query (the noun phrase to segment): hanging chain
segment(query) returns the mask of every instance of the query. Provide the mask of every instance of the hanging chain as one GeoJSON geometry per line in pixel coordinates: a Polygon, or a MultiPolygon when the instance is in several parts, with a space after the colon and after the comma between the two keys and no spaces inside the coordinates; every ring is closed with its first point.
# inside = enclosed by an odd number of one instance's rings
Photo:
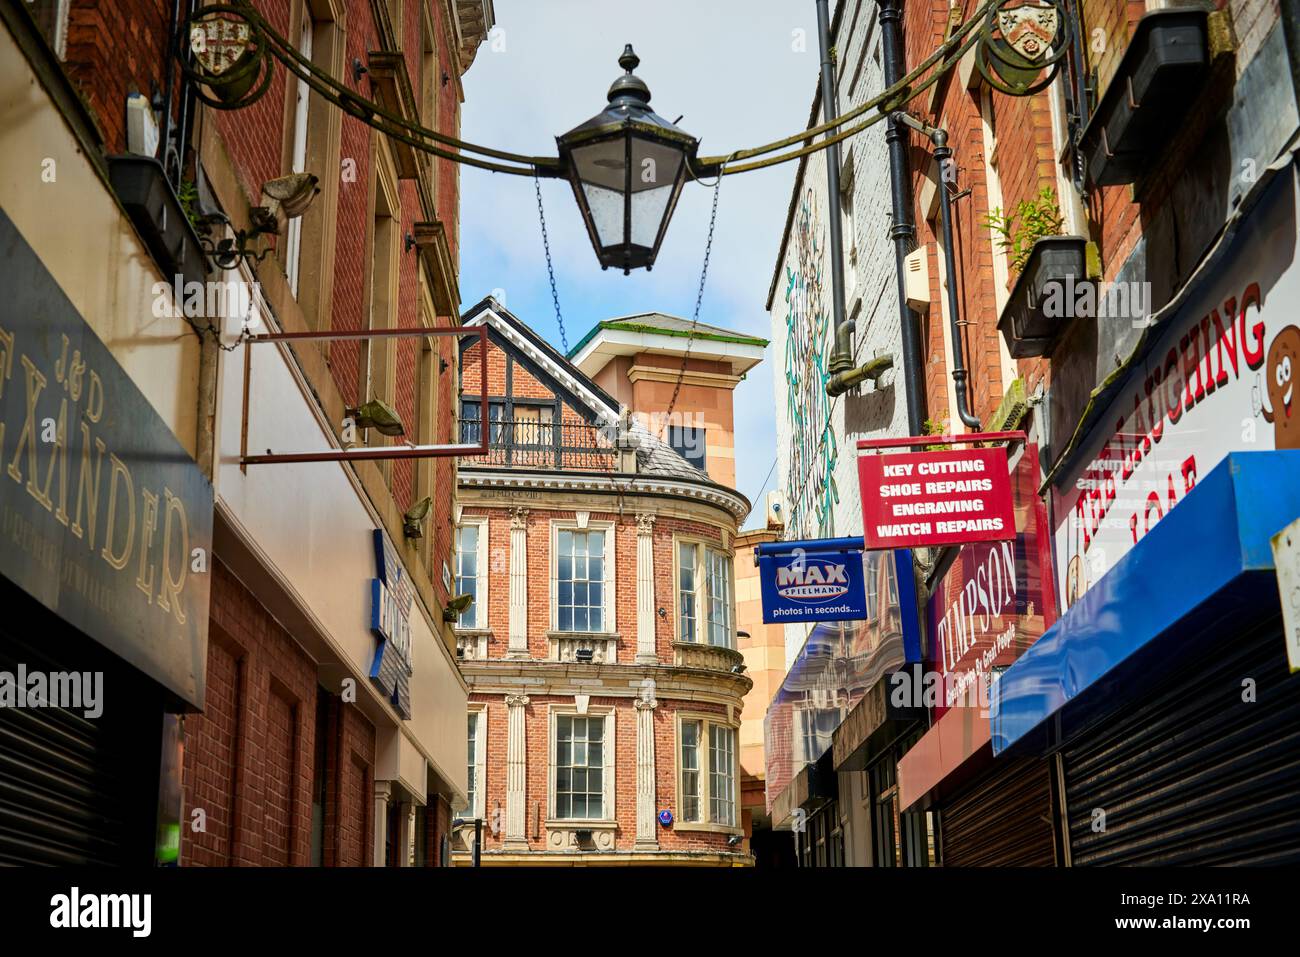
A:
{"type": "Polygon", "coordinates": [[[686,347],[675,385],[658,437],[662,441],[671,418],[682,387],[690,356],[698,323],[706,282],[710,260],[717,214],[720,188],[722,177],[720,174],[715,180],[711,213],[702,268],[686,347]]]}
{"type": "MultiPolygon", "coordinates": [[[[567,336],[557,290],[540,187],[540,180],[535,171],[534,179],[540,223],[551,292],[564,355],[568,359],[568,349],[567,336]]],[[[617,514],[622,515],[626,513],[625,489],[618,481],[614,467],[602,463],[602,467],[607,473],[617,498],[617,514]]],[[[617,427],[612,443],[617,448],[617,427]]],[[[563,423],[559,422],[555,427],[563,429],[563,423]]]]}
{"type": "Polygon", "coordinates": [[[564,353],[567,359],[568,351],[567,336],[561,310],[556,284],[540,187],[540,178],[534,168],[534,179],[539,217],[552,298],[564,353]]]}

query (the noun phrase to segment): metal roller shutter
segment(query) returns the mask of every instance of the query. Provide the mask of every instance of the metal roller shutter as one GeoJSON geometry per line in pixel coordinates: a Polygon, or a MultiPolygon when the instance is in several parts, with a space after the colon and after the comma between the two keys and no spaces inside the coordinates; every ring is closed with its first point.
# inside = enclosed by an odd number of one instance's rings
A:
{"type": "Polygon", "coordinates": [[[944,866],[973,867],[998,866],[1054,866],[1055,860],[1051,799],[1051,778],[1048,762],[1032,758],[996,762],[992,770],[945,804],[941,816],[941,834],[944,866]]]}
{"type": "Polygon", "coordinates": [[[102,653],[88,639],[33,604],[6,582],[0,582],[0,595],[18,600],[32,616],[16,615],[0,631],[0,671],[16,674],[20,663],[31,671],[103,670],[103,714],[91,720],[81,711],[49,707],[0,709],[0,865],[151,864],[153,857],[162,717],[147,689],[129,667],[102,653]],[[14,633],[18,622],[25,622],[23,638],[14,633]],[[46,649],[58,649],[56,659],[46,649]]]}
{"type": "Polygon", "coordinates": [[[1118,716],[1097,725],[1061,751],[1073,865],[1203,865],[1300,863],[1300,675],[1289,675],[1279,618],[1241,637],[1225,635],[1221,651],[1180,670],[1118,716]],[[1243,680],[1254,679],[1256,701],[1243,702],[1243,680]],[[1104,811],[1104,830],[1094,830],[1095,811],[1104,811]]]}

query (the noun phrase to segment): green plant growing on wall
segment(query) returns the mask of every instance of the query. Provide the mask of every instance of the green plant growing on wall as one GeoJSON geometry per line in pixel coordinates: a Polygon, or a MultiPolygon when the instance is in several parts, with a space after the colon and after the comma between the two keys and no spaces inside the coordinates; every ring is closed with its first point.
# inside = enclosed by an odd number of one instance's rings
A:
{"type": "MultiPolygon", "coordinates": [[[[940,436],[948,434],[948,427],[946,422],[940,422],[928,417],[924,422],[922,428],[923,434],[940,436]]],[[[950,444],[935,444],[922,447],[924,451],[945,450],[952,448],[950,444]]]]}
{"type": "Polygon", "coordinates": [[[987,214],[982,225],[998,236],[998,244],[1008,256],[1009,267],[1013,273],[1019,273],[1026,264],[1035,242],[1042,237],[1059,235],[1063,224],[1063,218],[1053,190],[1050,186],[1045,186],[1034,199],[1020,202],[1010,215],[1004,215],[1000,207],[996,207],[987,214]]]}
{"type": "Polygon", "coordinates": [[[200,212],[198,206],[199,197],[196,182],[187,179],[182,181],[177,189],[177,197],[188,220],[197,229],[199,225],[200,212]]]}

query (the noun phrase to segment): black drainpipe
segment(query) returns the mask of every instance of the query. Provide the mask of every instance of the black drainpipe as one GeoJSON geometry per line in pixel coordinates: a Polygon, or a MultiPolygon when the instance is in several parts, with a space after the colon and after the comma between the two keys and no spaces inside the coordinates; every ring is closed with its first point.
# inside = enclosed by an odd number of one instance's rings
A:
{"type": "MultiPolygon", "coordinates": [[[[847,372],[853,368],[852,353],[853,324],[846,321],[844,294],[844,268],[840,203],[840,149],[837,141],[826,148],[829,218],[829,234],[832,282],[832,307],[834,342],[828,368],[832,376],[847,372]]],[[[828,0],[816,0],[819,39],[821,58],[821,102],[824,121],[829,122],[838,117],[838,99],[836,94],[835,67],[831,57],[828,0]]],[[[830,137],[837,131],[829,131],[825,136],[830,137]]]]}
{"type": "MultiPolygon", "coordinates": [[[[905,284],[905,260],[914,242],[915,232],[911,210],[912,200],[906,152],[907,135],[892,115],[887,122],[886,135],[890,160],[892,219],[890,234],[895,246],[897,290],[903,351],[903,375],[910,435],[920,435],[924,433],[925,397],[923,382],[924,367],[916,316],[907,304],[905,284]]],[[[878,0],[885,87],[895,85],[903,77],[901,49],[901,0],[878,0]]]]}
{"type": "Polygon", "coordinates": [[[969,411],[967,382],[968,375],[964,362],[964,349],[960,332],[954,249],[951,220],[951,199],[946,184],[947,172],[952,155],[946,131],[933,126],[902,111],[893,114],[893,120],[916,130],[929,138],[934,145],[934,155],[940,175],[937,186],[941,199],[941,230],[944,253],[950,332],[952,343],[951,370],[959,418],[969,428],[976,430],[980,429],[980,420],[969,411]]]}

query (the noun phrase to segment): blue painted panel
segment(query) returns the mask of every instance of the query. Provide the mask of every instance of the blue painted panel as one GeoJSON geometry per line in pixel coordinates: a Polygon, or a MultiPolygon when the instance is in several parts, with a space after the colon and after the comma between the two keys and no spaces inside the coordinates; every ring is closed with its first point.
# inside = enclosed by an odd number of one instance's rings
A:
{"type": "Polygon", "coordinates": [[[867,617],[864,558],[861,539],[827,539],[760,544],[757,551],[764,623],[861,620],[867,617]]]}

